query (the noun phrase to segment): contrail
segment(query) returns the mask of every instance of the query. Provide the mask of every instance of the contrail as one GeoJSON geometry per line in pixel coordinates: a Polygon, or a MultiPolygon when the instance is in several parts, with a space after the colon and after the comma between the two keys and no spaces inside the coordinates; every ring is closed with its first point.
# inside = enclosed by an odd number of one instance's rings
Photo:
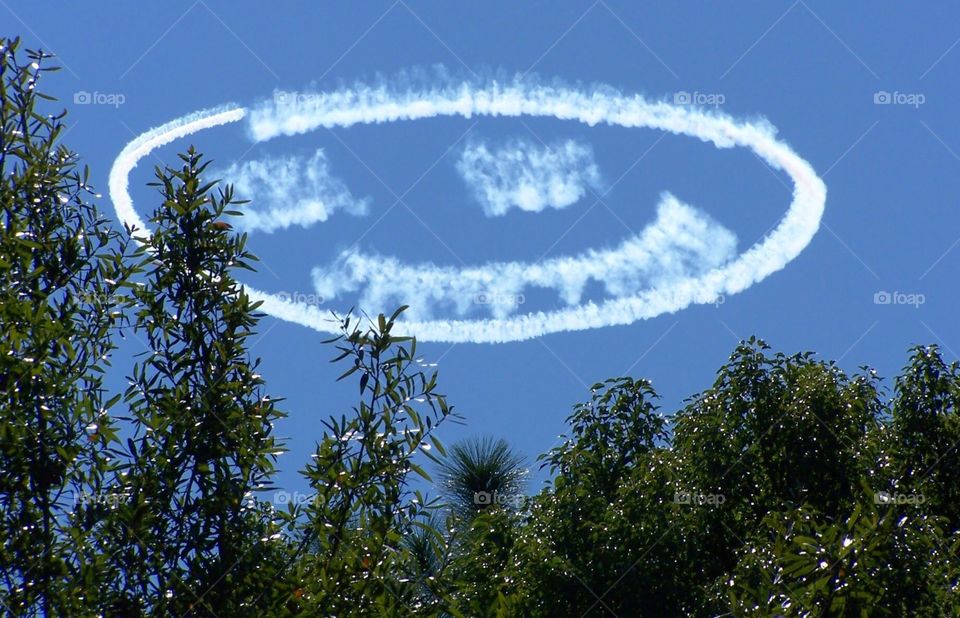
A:
{"type": "Polygon", "coordinates": [[[313,270],[314,285],[319,295],[328,300],[347,292],[363,291],[358,304],[368,311],[385,312],[402,303],[410,303],[409,319],[430,318],[431,305],[446,303],[460,316],[480,307],[489,307],[494,317],[505,318],[525,302],[525,289],[532,287],[556,290],[566,305],[579,304],[588,279],[602,283],[607,293],[615,297],[629,295],[647,285],[665,285],[687,276],[703,274],[728,262],[735,257],[736,237],[706,215],[665,194],[662,199],[655,222],[613,250],[590,250],[580,255],[549,259],[533,264],[518,262],[495,262],[472,268],[437,267],[431,264],[411,266],[391,257],[365,256],[354,250],[342,252],[331,268],[313,270]]]}
{"type": "Polygon", "coordinates": [[[152,151],[177,139],[207,129],[241,120],[246,115],[246,110],[235,106],[222,106],[192,113],[145,132],[126,145],[115,160],[109,175],[108,186],[115,210],[121,222],[149,236],[149,230],[134,208],[129,191],[129,175],[141,159],[149,155],[152,151]]]}
{"type": "MultiPolygon", "coordinates": [[[[695,137],[720,148],[747,147],[773,168],[785,172],[793,181],[793,199],[785,215],[769,234],[737,257],[729,255],[733,234],[697,211],[665,195],[654,224],[616,249],[534,264],[492,264],[459,271],[428,265],[410,267],[395,261],[388,263],[398,276],[437,277],[439,287],[463,281],[459,288],[440,288],[438,293],[456,312],[466,312],[463,299],[485,282],[489,290],[508,289],[514,295],[526,285],[554,287],[568,302],[580,300],[576,269],[563,268],[564,259],[596,277],[614,297],[598,302],[589,301],[554,310],[513,315],[510,302],[490,305],[495,317],[471,319],[430,319],[430,306],[418,307],[419,318],[404,320],[397,325],[397,333],[414,335],[423,341],[462,342],[503,342],[527,339],[551,333],[632,323],[740,292],[784,267],[808,245],[820,226],[827,189],[810,165],[775,135],[775,129],[765,121],[738,121],[724,114],[621,94],[608,88],[585,90],[540,85],[519,79],[514,81],[413,88],[362,85],[325,93],[279,93],[250,110],[238,107],[212,109],[191,114],[144,133],[124,148],[114,163],[108,186],[120,220],[146,231],[128,193],[128,175],[140,160],[157,147],[200,130],[245,119],[250,138],[259,141],[326,128],[447,116],[546,117],[630,128],[649,128],[695,137]],[[698,243],[688,237],[667,252],[668,267],[659,272],[657,260],[627,262],[604,280],[602,267],[627,246],[634,253],[655,254],[657,244],[642,245],[644,236],[672,224],[702,229],[707,237],[698,243]],[[670,222],[670,215],[684,219],[670,222]]],[[[331,295],[365,286],[364,294],[370,300],[384,302],[404,295],[403,285],[390,289],[365,257],[356,253],[344,255],[331,269],[314,271],[315,283],[331,295]]],[[[327,333],[338,333],[338,326],[327,311],[246,286],[247,291],[270,315],[327,333]]]]}
{"type": "Polygon", "coordinates": [[[225,183],[233,185],[236,193],[254,204],[274,204],[270,209],[254,208],[245,208],[243,216],[236,219],[236,225],[247,231],[261,230],[268,233],[293,226],[308,227],[318,222],[326,221],[335,210],[342,210],[355,215],[366,214],[370,199],[356,199],[343,182],[331,174],[325,153],[319,148],[310,158],[305,160],[298,157],[268,157],[258,160],[235,163],[222,171],[218,170],[211,172],[225,183]]]}
{"type": "Polygon", "coordinates": [[[483,143],[472,142],[465,147],[457,164],[457,169],[489,217],[504,215],[512,206],[530,212],[538,212],[548,207],[559,209],[567,207],[581,199],[589,187],[600,189],[601,177],[590,146],[571,140],[549,146],[536,144],[528,140],[513,140],[505,145],[492,151],[483,143]]]}

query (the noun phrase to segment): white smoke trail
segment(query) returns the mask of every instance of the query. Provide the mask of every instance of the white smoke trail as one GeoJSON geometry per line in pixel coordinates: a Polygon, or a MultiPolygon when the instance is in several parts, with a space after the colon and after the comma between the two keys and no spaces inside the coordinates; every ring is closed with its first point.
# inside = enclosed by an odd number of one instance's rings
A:
{"type": "Polygon", "coordinates": [[[234,164],[214,174],[225,182],[234,185],[236,193],[254,204],[267,204],[269,208],[244,207],[243,216],[236,219],[236,224],[242,229],[249,231],[260,230],[268,233],[296,225],[306,227],[318,222],[326,221],[333,212],[341,209],[355,215],[366,214],[370,199],[357,200],[342,181],[331,175],[326,155],[322,149],[318,149],[309,159],[294,157],[268,157],[258,160],[234,164]]]}
{"type": "Polygon", "coordinates": [[[569,306],[580,303],[584,287],[591,279],[603,284],[607,293],[615,297],[632,294],[648,285],[666,285],[681,278],[701,275],[730,261],[735,255],[736,239],[732,233],[701,213],[666,194],[660,203],[656,220],[639,234],[612,250],[589,250],[581,255],[549,259],[533,264],[516,262],[490,263],[471,268],[438,267],[431,264],[411,266],[389,257],[363,255],[354,250],[343,251],[332,267],[313,271],[314,284],[319,295],[326,299],[336,298],[345,292],[363,291],[358,304],[367,311],[386,312],[399,304],[410,304],[409,319],[428,319],[433,306],[450,305],[459,317],[478,307],[489,308],[496,318],[506,318],[524,302],[524,291],[531,287],[557,290],[562,301],[569,306]]]}
{"type": "MultiPolygon", "coordinates": [[[[598,303],[588,302],[553,311],[480,319],[435,319],[405,320],[398,325],[397,334],[412,334],[425,341],[464,342],[500,342],[522,340],[550,333],[632,323],[740,292],[784,267],[807,246],[820,226],[827,189],[810,165],[775,136],[775,129],[765,122],[740,122],[719,113],[649,101],[609,90],[580,91],[532,84],[519,80],[509,83],[470,84],[426,89],[401,89],[361,86],[332,92],[275,98],[250,111],[239,109],[210,110],[181,118],[138,137],[120,153],[110,174],[110,192],[121,221],[144,228],[127,192],[128,176],[138,160],[160,145],[203,129],[247,118],[250,137],[260,141],[283,135],[295,135],[323,127],[344,127],[359,123],[377,123],[455,115],[536,116],[579,121],[591,126],[601,123],[629,128],[645,127],[698,138],[719,148],[748,147],[772,167],[787,173],[794,184],[791,206],[774,230],[734,260],[673,273],[678,276],[657,279],[652,287],[598,303]]],[[[338,328],[327,312],[305,304],[289,301],[247,286],[248,292],[268,314],[324,332],[336,333],[338,328]]],[[[559,290],[575,289],[561,276],[559,290]]]]}
{"type": "Polygon", "coordinates": [[[549,146],[533,143],[528,140],[514,140],[492,152],[482,143],[471,143],[465,147],[457,164],[458,170],[488,216],[501,216],[514,206],[529,212],[538,212],[548,207],[559,209],[568,206],[583,198],[588,186],[599,189],[601,181],[600,174],[594,159],[592,147],[570,140],[549,146]]]}
{"type": "Polygon", "coordinates": [[[111,198],[120,221],[144,233],[149,234],[149,230],[133,206],[132,199],[129,193],[129,175],[140,160],[148,155],[154,150],[175,140],[197,132],[243,119],[246,113],[246,109],[229,106],[224,106],[200,111],[186,115],[141,134],[125,146],[115,160],[109,175],[108,184],[111,198]]]}

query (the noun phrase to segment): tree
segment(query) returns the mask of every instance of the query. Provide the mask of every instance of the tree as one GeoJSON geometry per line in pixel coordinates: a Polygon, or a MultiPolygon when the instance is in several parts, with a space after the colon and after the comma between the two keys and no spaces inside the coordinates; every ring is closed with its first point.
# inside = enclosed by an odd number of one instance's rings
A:
{"type": "Polygon", "coordinates": [[[47,97],[37,89],[42,77],[58,68],[50,65],[50,53],[27,51],[25,64],[18,63],[20,40],[0,38],[0,315],[0,471],[0,606],[16,614],[76,615],[93,613],[97,605],[98,583],[109,570],[105,557],[96,551],[93,541],[103,487],[111,473],[110,447],[116,432],[108,412],[118,399],[104,395],[103,374],[109,366],[113,329],[122,323],[123,291],[133,270],[125,238],[113,230],[88,199],[94,195],[76,155],[59,143],[64,127],[65,112],[46,116],[38,107],[47,97]]]}
{"type": "Polygon", "coordinates": [[[876,376],[870,373],[849,378],[832,363],[817,361],[809,353],[790,356],[769,353],[769,346],[759,339],[742,342],[719,373],[713,387],[695,397],[677,417],[673,445],[680,464],[683,493],[718,498],[703,508],[692,509],[691,541],[697,549],[697,579],[708,584],[704,590],[705,610],[721,613],[725,602],[722,585],[739,560],[737,552],[770,512],[789,511],[805,504],[833,521],[847,516],[860,496],[859,480],[866,477],[874,464],[870,438],[876,431],[881,407],[876,376]]]}
{"type": "Polygon", "coordinates": [[[523,509],[526,497],[524,492],[527,474],[523,456],[516,452],[505,440],[485,436],[464,439],[450,447],[448,455],[438,467],[438,486],[444,499],[450,532],[442,546],[447,552],[443,555],[450,568],[440,573],[447,578],[452,607],[467,616],[484,615],[492,610],[496,615],[507,615],[509,608],[496,582],[491,580],[490,574],[504,571],[512,547],[515,530],[519,523],[515,513],[523,509]]]}
{"type": "Polygon", "coordinates": [[[892,494],[923,495],[925,512],[945,516],[950,529],[960,529],[960,453],[957,446],[960,441],[960,366],[955,362],[949,365],[945,363],[937,346],[915,347],[909,364],[897,380],[893,404],[891,440],[896,445],[891,467],[887,469],[888,491],[892,494]]]}
{"type": "Polygon", "coordinates": [[[418,529],[435,539],[439,534],[429,523],[439,503],[408,487],[408,476],[412,473],[430,481],[430,477],[415,459],[420,455],[439,463],[433,448],[442,456],[446,449],[433,434],[439,424],[454,414],[443,396],[435,392],[437,375],[424,373],[416,356],[416,340],[391,334],[404,306],[388,317],[381,314],[369,328],[361,331],[349,315],[341,319],[342,335],[331,341],[341,352],[333,361],[350,360],[350,366],[339,379],[358,374],[360,401],[351,416],[330,417],[324,424],[324,433],[304,474],[315,494],[306,505],[290,505],[284,518],[298,544],[287,581],[294,591],[286,610],[307,615],[382,616],[437,615],[440,598],[432,581],[402,576],[417,572],[424,555],[405,541],[418,529]]]}
{"type": "Polygon", "coordinates": [[[477,514],[494,505],[515,505],[522,503],[526,472],[523,456],[515,452],[505,440],[486,436],[468,438],[451,446],[447,457],[438,468],[438,481],[440,489],[452,513],[463,522],[469,522],[477,514]]]}
{"type": "Polygon", "coordinates": [[[555,476],[550,486],[533,499],[516,535],[515,549],[501,583],[504,596],[515,601],[519,615],[542,616],[602,614],[610,612],[620,615],[658,615],[677,608],[678,599],[667,589],[678,566],[669,549],[659,561],[660,551],[651,556],[649,550],[679,529],[672,527],[671,510],[665,507],[673,464],[661,446],[667,440],[666,421],[654,405],[657,395],[648,381],[620,378],[593,385],[591,401],[577,405],[568,420],[572,431],[563,444],[540,458],[555,476]]]}
{"type": "Polygon", "coordinates": [[[120,498],[104,532],[103,547],[117,560],[117,577],[110,587],[117,603],[153,614],[255,615],[272,581],[277,552],[273,527],[253,496],[269,488],[276,457],[283,449],[272,436],[272,424],[283,415],[262,391],[263,381],[247,354],[246,341],[254,334],[260,313],[231,274],[238,269],[250,269],[254,257],[245,250],[246,235],[234,235],[221,222],[234,202],[231,186],[213,193],[214,182],[204,182],[205,162],[192,148],[180,156],[183,167],[156,170],[162,205],[151,217],[153,232],[145,242],[145,279],[132,288],[136,306],[134,333],[142,334],[148,350],[134,368],[126,395],[130,436],[120,448],[112,449],[120,462],[109,492],[120,498]]]}

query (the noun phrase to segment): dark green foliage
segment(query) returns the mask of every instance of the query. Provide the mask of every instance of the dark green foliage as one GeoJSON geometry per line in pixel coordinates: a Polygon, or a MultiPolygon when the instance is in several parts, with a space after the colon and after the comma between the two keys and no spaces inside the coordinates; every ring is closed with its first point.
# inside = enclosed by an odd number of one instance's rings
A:
{"type": "Polygon", "coordinates": [[[522,503],[526,470],[523,465],[523,457],[514,451],[506,441],[485,436],[478,438],[470,438],[452,445],[446,459],[439,467],[438,483],[447,502],[456,517],[461,521],[468,522],[477,514],[494,506],[501,505],[514,508],[522,503]]]}
{"type": "Polygon", "coordinates": [[[17,41],[2,41],[2,99],[0,273],[0,313],[4,335],[0,343],[0,538],[0,607],[16,615],[203,616],[322,615],[409,615],[412,607],[429,614],[440,599],[429,580],[401,579],[398,574],[415,572],[425,550],[401,542],[421,529],[438,549],[444,538],[428,523],[434,505],[406,488],[409,472],[425,474],[413,457],[429,444],[442,455],[443,445],[430,434],[451,410],[435,391],[436,377],[417,370],[416,343],[390,334],[399,312],[361,331],[346,317],[338,346],[359,378],[361,402],[353,414],[326,422],[314,461],[304,471],[317,495],[308,506],[280,513],[259,497],[270,488],[275,459],[283,449],[272,436],[273,422],[282,417],[247,352],[261,316],[233,275],[256,260],[245,248],[246,239],[222,221],[235,201],[231,190],[203,177],[207,163],[192,149],[181,157],[181,166],[155,171],[161,204],[150,219],[152,231],[113,232],[85,198],[85,173],[76,172],[76,157],[56,143],[62,119],[36,113],[36,83],[49,56],[30,52],[26,66],[16,64],[17,41]],[[118,325],[144,345],[125,394],[104,395],[101,379],[118,325]],[[133,236],[144,246],[130,251],[133,236]]]}
{"type": "Polygon", "coordinates": [[[674,444],[683,479],[680,491],[725,497],[723,503],[714,508],[693,509],[698,572],[703,581],[721,585],[738,561],[737,550],[769,513],[807,505],[833,519],[845,517],[859,497],[859,483],[872,466],[868,436],[875,432],[880,405],[875,378],[871,375],[849,378],[834,365],[813,360],[810,354],[787,357],[781,354],[768,355],[764,342],[754,341],[740,345],[721,372],[713,388],[694,398],[677,419],[674,444]]]}
{"type": "Polygon", "coordinates": [[[335,361],[350,359],[351,366],[340,378],[359,374],[360,402],[351,416],[332,417],[324,422],[324,435],[304,473],[315,495],[305,507],[291,506],[285,518],[292,525],[303,520],[294,535],[300,539],[294,569],[290,576],[297,594],[288,607],[293,614],[348,616],[384,615],[389,616],[434,615],[436,598],[427,579],[416,577],[425,561],[435,560],[435,532],[428,523],[437,503],[408,488],[408,475],[412,473],[431,480],[415,459],[418,452],[436,461],[431,449],[444,453],[443,445],[432,435],[437,426],[452,413],[443,397],[435,392],[437,374],[420,371],[415,341],[391,334],[402,308],[388,318],[382,315],[366,332],[355,329],[349,317],[342,320],[343,335],[332,341],[341,352],[335,361]],[[419,546],[404,540],[415,533],[426,534],[419,546]]]}
{"type": "Polygon", "coordinates": [[[248,267],[253,258],[244,248],[245,239],[218,225],[233,201],[230,187],[214,195],[202,177],[206,164],[190,149],[178,169],[156,170],[163,205],[151,217],[153,233],[145,245],[145,280],[132,289],[136,305],[133,330],[149,349],[135,367],[126,396],[133,436],[114,451],[120,462],[110,492],[121,497],[103,541],[106,546],[117,547],[118,575],[114,585],[118,595],[132,596],[152,612],[203,615],[255,615],[253,606],[240,607],[238,599],[255,599],[272,581],[277,552],[268,519],[259,511],[253,492],[267,489],[276,456],[282,450],[271,435],[272,423],[282,416],[271,398],[261,392],[262,380],[247,356],[247,343],[257,322],[256,307],[233,278],[232,270],[248,267]]]}
{"type": "Polygon", "coordinates": [[[831,616],[938,616],[955,615],[959,602],[952,590],[956,581],[956,550],[944,535],[935,518],[876,503],[872,492],[867,492],[846,517],[837,521],[807,507],[772,513],[766,517],[760,528],[738,552],[739,559],[731,579],[729,603],[736,615],[752,616],[789,615],[831,616]]]}
{"type": "Polygon", "coordinates": [[[890,465],[885,474],[891,492],[920,493],[926,498],[924,512],[944,516],[951,531],[960,528],[960,423],[960,369],[956,362],[947,365],[942,359],[937,347],[915,348],[909,368],[897,379],[892,413],[893,421],[889,439],[897,446],[891,452],[890,465]]]}
{"type": "MultiPolygon", "coordinates": [[[[936,348],[916,348],[890,402],[882,401],[877,378],[871,371],[852,377],[812,356],[772,354],[762,341],[752,340],[739,345],[712,388],[692,398],[675,419],[674,435],[667,439],[649,401],[655,396],[647,384],[623,380],[594,396],[594,403],[576,407],[573,436],[545,459],[558,472],[552,484],[533,499],[519,526],[509,527],[507,571],[486,577],[517,616],[648,615],[852,616],[957,615],[958,533],[953,521],[958,478],[951,453],[958,442],[956,396],[960,380],[956,365],[946,366],[936,348]],[[619,401],[633,413],[610,404],[619,401]]],[[[505,604],[502,599],[490,605],[489,616],[505,604]]]]}
{"type": "Polygon", "coordinates": [[[108,411],[116,401],[103,393],[102,374],[109,365],[112,329],[120,324],[124,290],[131,270],[124,242],[90,203],[86,169],[78,168],[77,157],[59,142],[64,114],[45,116],[37,107],[46,97],[38,92],[37,83],[51,70],[48,53],[26,52],[26,63],[17,63],[19,41],[0,38],[0,309],[0,539],[0,606],[14,613],[43,613],[49,616],[87,614],[96,603],[97,583],[108,569],[106,559],[91,546],[100,506],[95,500],[110,475],[109,446],[116,432],[108,411]]]}
{"type": "Polygon", "coordinates": [[[668,584],[677,574],[679,563],[675,552],[682,540],[671,516],[669,481],[673,474],[673,461],[657,444],[666,440],[665,421],[654,406],[655,394],[648,381],[623,378],[593,385],[591,402],[577,405],[569,420],[573,431],[563,444],[541,459],[556,475],[551,485],[530,503],[530,513],[516,534],[516,546],[502,590],[518,604],[517,615],[543,616],[601,614],[612,612],[618,615],[660,615],[676,609],[679,600],[668,584]]]}

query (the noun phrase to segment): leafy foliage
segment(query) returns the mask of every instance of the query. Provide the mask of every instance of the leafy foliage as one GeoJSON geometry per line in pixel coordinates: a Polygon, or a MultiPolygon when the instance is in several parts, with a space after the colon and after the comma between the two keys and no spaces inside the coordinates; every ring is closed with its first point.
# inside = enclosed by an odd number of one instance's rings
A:
{"type": "Polygon", "coordinates": [[[343,335],[333,341],[341,352],[335,361],[349,358],[353,363],[340,379],[359,373],[360,401],[352,416],[332,417],[324,422],[324,436],[304,474],[316,494],[303,511],[292,505],[285,518],[293,526],[303,514],[307,522],[295,532],[300,539],[294,578],[298,595],[290,610],[311,615],[409,615],[431,613],[433,600],[422,588],[431,582],[396,576],[411,571],[428,556],[403,541],[416,530],[432,531],[424,521],[438,505],[407,485],[410,472],[430,481],[428,473],[414,460],[418,452],[435,460],[431,447],[443,453],[443,445],[432,435],[438,424],[453,413],[443,397],[435,392],[437,372],[428,375],[419,368],[415,341],[390,333],[403,307],[388,318],[380,314],[376,324],[366,331],[351,328],[351,317],[342,319],[343,335]]]}
{"type": "Polygon", "coordinates": [[[46,615],[85,614],[97,593],[96,583],[108,570],[106,560],[91,547],[98,507],[93,499],[111,474],[109,443],[116,434],[108,412],[118,399],[105,396],[102,385],[113,344],[111,331],[122,322],[123,290],[133,269],[126,243],[87,200],[93,194],[76,156],[60,143],[64,114],[43,115],[37,107],[46,97],[36,89],[40,79],[57,68],[49,65],[50,54],[26,51],[27,63],[18,63],[19,40],[0,39],[0,311],[0,484],[0,606],[14,613],[41,611],[46,615]]]}
{"type": "Polygon", "coordinates": [[[470,438],[455,444],[450,448],[448,456],[440,465],[438,483],[447,502],[458,519],[468,522],[481,512],[497,505],[516,505],[522,501],[526,471],[523,457],[514,451],[504,439],[496,439],[487,436],[470,438]]]}
{"type": "Polygon", "coordinates": [[[878,378],[870,369],[852,377],[809,354],[772,354],[761,340],[743,342],[720,371],[713,387],[695,396],[675,417],[673,436],[667,437],[650,401],[655,395],[649,385],[622,379],[607,392],[594,388],[594,402],[575,407],[573,437],[544,459],[558,472],[552,484],[535,497],[519,528],[512,529],[507,573],[487,577],[516,608],[514,615],[731,615],[782,616],[949,615],[958,612],[958,536],[951,499],[959,476],[952,473],[958,375],[956,365],[945,365],[936,347],[916,348],[890,402],[882,400],[878,378]]]}
{"type": "Polygon", "coordinates": [[[276,457],[282,450],[271,434],[273,422],[282,417],[271,398],[261,392],[262,380],[247,357],[246,341],[255,333],[256,307],[232,276],[233,269],[248,268],[254,258],[244,249],[245,237],[231,234],[220,222],[233,201],[231,187],[211,195],[212,184],[201,179],[207,164],[192,149],[182,156],[182,168],[156,170],[163,205],[152,216],[153,232],[144,246],[146,281],[136,283],[132,296],[136,303],[133,330],[149,348],[134,368],[126,395],[133,435],[114,451],[118,462],[110,494],[121,497],[104,531],[104,547],[117,548],[118,576],[114,583],[118,602],[125,607],[137,605],[154,613],[216,615],[225,611],[233,615],[252,614],[251,604],[237,600],[257,598],[273,579],[273,530],[253,499],[253,492],[267,489],[276,457]]]}

